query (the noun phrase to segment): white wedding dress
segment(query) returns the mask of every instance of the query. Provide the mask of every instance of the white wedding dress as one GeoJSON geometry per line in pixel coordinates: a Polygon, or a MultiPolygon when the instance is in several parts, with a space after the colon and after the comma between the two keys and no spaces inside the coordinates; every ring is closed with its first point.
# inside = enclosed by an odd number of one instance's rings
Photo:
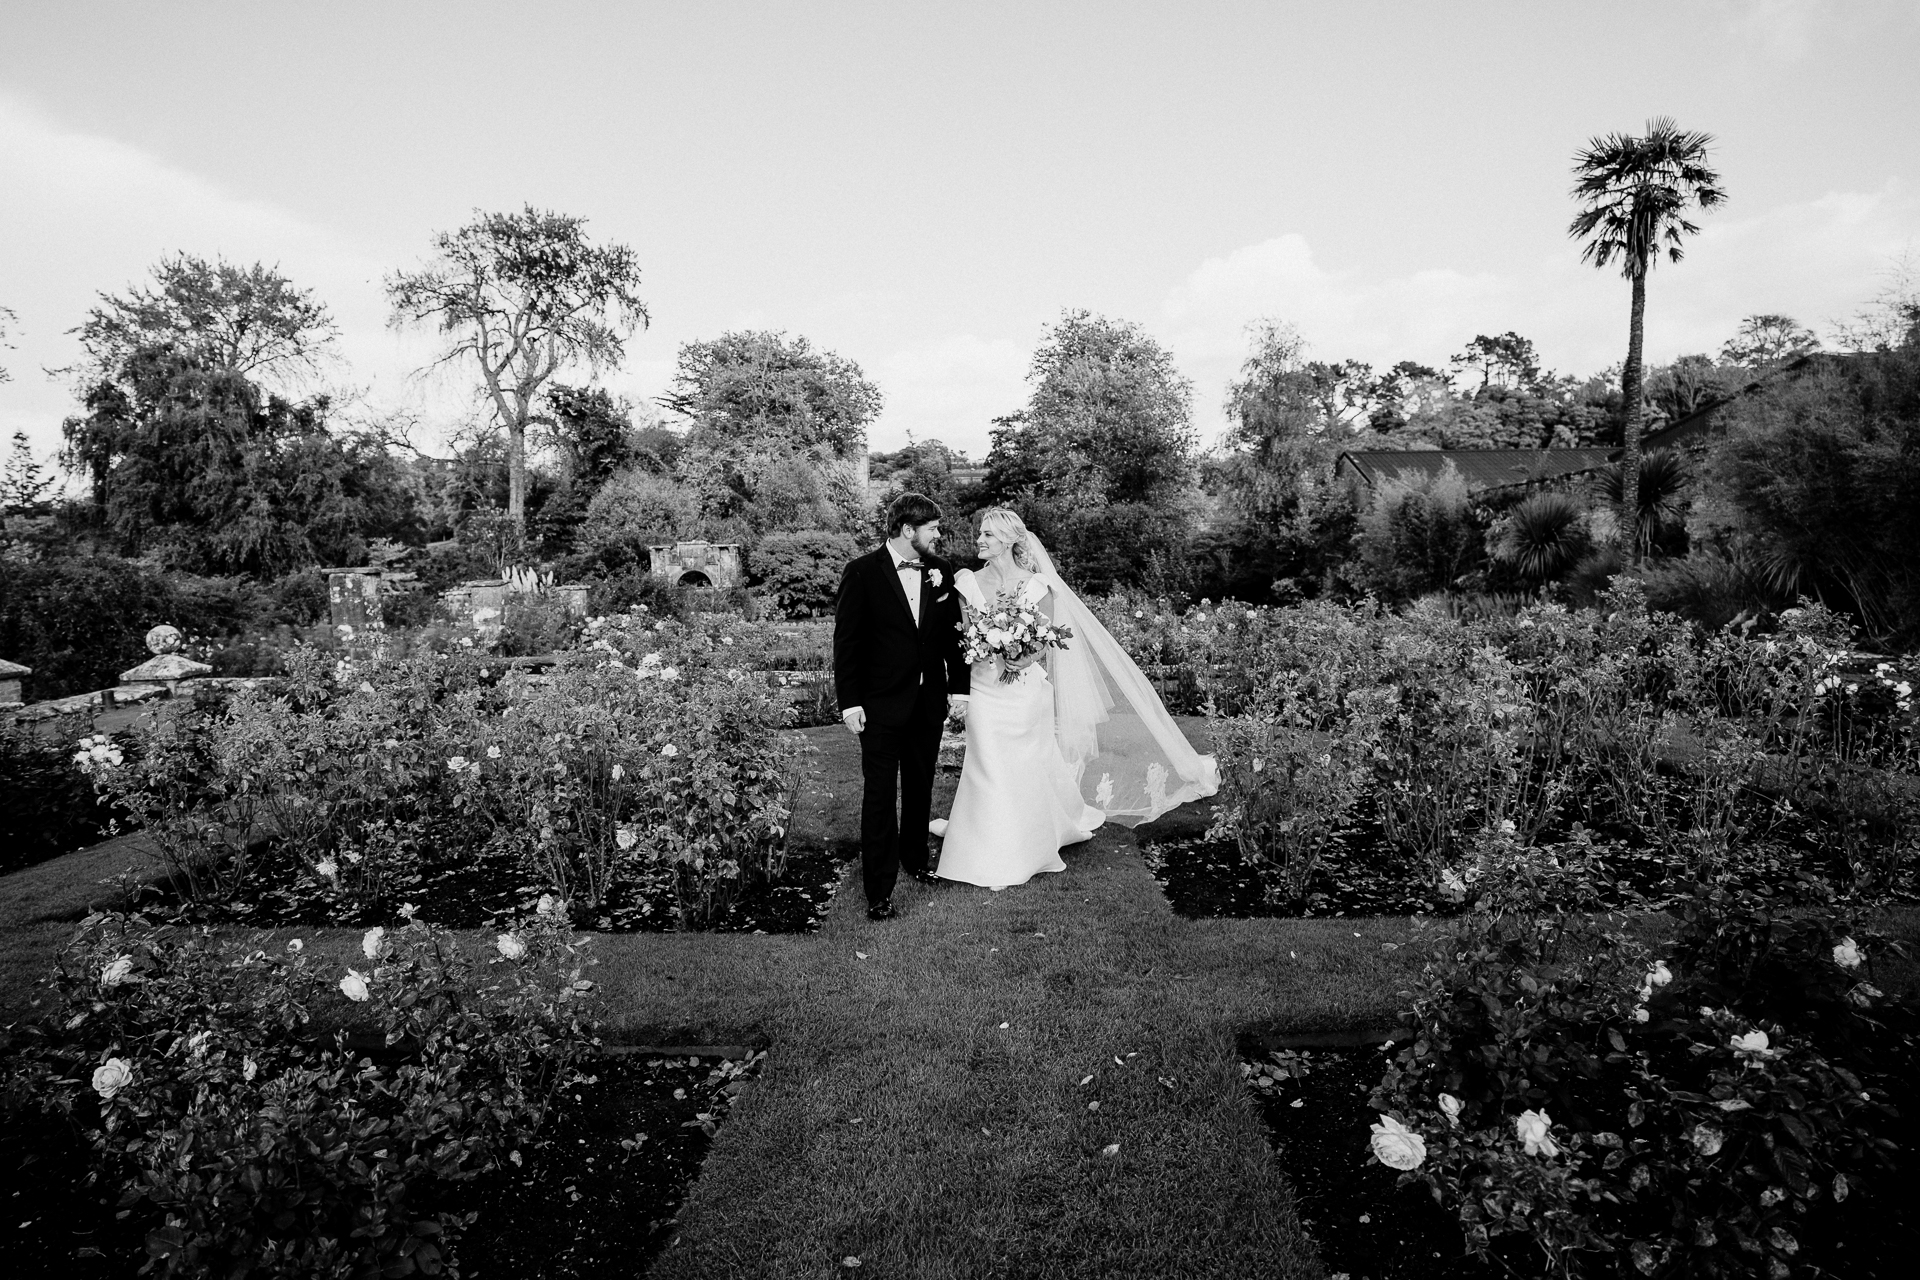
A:
{"type": "MultiPolygon", "coordinates": [[[[964,766],[948,822],[934,824],[937,832],[944,826],[944,839],[935,874],[942,878],[993,888],[1023,884],[1037,873],[1065,871],[1059,848],[1087,840],[1105,820],[1104,814],[1083,801],[1075,774],[1062,754],[1055,733],[1054,690],[1043,663],[1028,665],[1011,683],[1002,681],[999,661],[990,659],[973,666],[966,720],[964,766]]],[[[955,574],[955,584],[974,613],[986,607],[985,595],[969,570],[955,574]]],[[[1049,593],[1050,584],[1038,573],[1021,585],[1020,602],[1039,605],[1049,593]]]]}
{"type": "MultiPolygon", "coordinates": [[[[1065,871],[1059,848],[1088,839],[1105,822],[1136,825],[1219,789],[1216,762],[1192,749],[1137,666],[1055,571],[1043,544],[1029,534],[1026,544],[1039,568],[1020,588],[1021,596],[1072,629],[1073,639],[1004,684],[996,661],[977,664],[972,673],[963,770],[949,820],[931,824],[944,839],[935,875],[992,889],[1024,883],[1037,873],[1065,871]]],[[[973,613],[989,603],[971,571],[955,573],[955,585],[973,613]]]]}

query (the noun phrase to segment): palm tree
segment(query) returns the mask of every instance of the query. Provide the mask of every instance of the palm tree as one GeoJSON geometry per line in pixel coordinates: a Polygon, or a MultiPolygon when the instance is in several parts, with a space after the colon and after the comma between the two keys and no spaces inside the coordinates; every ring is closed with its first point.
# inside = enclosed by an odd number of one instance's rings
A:
{"type": "Polygon", "coordinates": [[[1582,259],[1603,270],[1617,258],[1632,287],[1629,345],[1622,385],[1625,412],[1622,504],[1625,512],[1637,512],[1643,414],[1643,340],[1646,276],[1664,248],[1673,263],[1683,258],[1682,238],[1699,230],[1685,215],[1689,208],[1712,209],[1726,200],[1720,177],[1706,162],[1713,139],[1708,133],[1683,131],[1668,117],[1651,119],[1644,137],[1616,134],[1595,138],[1576,156],[1574,198],[1583,205],[1570,227],[1570,236],[1585,241],[1582,259]]]}

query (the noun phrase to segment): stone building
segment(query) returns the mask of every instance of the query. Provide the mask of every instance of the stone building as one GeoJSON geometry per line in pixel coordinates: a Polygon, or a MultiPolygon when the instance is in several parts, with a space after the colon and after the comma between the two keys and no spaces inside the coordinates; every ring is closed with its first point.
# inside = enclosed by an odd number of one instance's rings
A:
{"type": "Polygon", "coordinates": [[[728,590],[744,583],[738,544],[712,544],[701,540],[649,546],[652,575],[668,584],[728,590]]]}

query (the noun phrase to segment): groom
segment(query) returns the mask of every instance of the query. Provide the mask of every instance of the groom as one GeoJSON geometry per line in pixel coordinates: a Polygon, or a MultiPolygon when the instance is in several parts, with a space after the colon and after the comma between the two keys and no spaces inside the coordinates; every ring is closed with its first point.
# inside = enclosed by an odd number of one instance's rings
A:
{"type": "Polygon", "coordinates": [[[889,507],[886,545],[848,564],[836,600],[833,654],[835,691],[847,727],[860,738],[863,781],[860,857],[869,919],[893,919],[892,892],[901,866],[917,879],[931,879],[928,844],[932,792],[942,728],[951,706],[963,716],[971,672],[960,655],[960,602],[953,588],[953,565],[935,555],[941,511],[928,497],[908,492],[889,507]]]}

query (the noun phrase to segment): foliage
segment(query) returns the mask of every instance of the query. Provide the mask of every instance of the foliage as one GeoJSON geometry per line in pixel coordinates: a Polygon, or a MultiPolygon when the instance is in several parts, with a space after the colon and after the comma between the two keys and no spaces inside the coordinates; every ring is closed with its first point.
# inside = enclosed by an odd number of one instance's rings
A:
{"type": "Polygon", "coordinates": [[[1483,535],[1464,482],[1450,463],[1437,475],[1403,473],[1379,483],[1360,516],[1352,575],[1359,584],[1388,601],[1398,603],[1428,592],[1446,589],[1476,567],[1483,552],[1483,535]]]}
{"type": "Polygon", "coordinates": [[[170,352],[197,366],[249,380],[313,372],[338,333],[325,305],[272,268],[257,263],[247,267],[181,253],[154,266],[152,287],[132,287],[125,296],[104,295],[76,332],[92,364],[92,380],[119,381],[143,353],[170,352]]]}
{"type": "Polygon", "coordinates": [[[832,611],[842,573],[849,562],[860,554],[860,547],[850,535],[820,531],[766,534],[753,549],[752,566],[755,585],[771,597],[777,608],[788,617],[816,616],[832,611]]]}
{"type": "Polygon", "coordinates": [[[1735,336],[1722,345],[1721,357],[1726,363],[1762,373],[1795,358],[1809,354],[1819,348],[1819,340],[1813,333],[1790,316],[1772,313],[1749,315],[1742,320],[1735,336]]]}
{"type": "Polygon", "coordinates": [[[642,614],[587,623],[588,645],[545,674],[502,668],[501,659],[469,648],[357,659],[300,646],[283,656],[287,678],[280,686],[238,690],[222,705],[188,709],[136,734],[134,758],[91,770],[97,787],[147,828],[184,897],[218,903],[258,889],[264,872],[295,876],[365,907],[390,909],[422,873],[482,845],[524,864],[528,873],[587,912],[599,909],[616,878],[659,874],[674,877],[688,928],[720,915],[740,886],[776,877],[784,864],[788,808],[798,779],[799,743],[782,731],[791,716],[785,691],[750,671],[766,631],[715,615],[690,625],[642,614]]]}
{"type": "Polygon", "coordinates": [[[780,332],[736,331],[710,341],[685,343],[679,353],[673,386],[662,403],[691,421],[688,448],[849,457],[865,445],[865,428],[878,416],[884,399],[855,362],[830,352],[816,351],[804,336],[790,338],[780,332]]]}
{"type": "Polygon", "coordinates": [[[1471,1251],[1513,1257],[1504,1237],[1533,1243],[1547,1271],[1573,1275],[1795,1275],[1807,1222],[1855,1192],[1878,1193],[1892,1178],[1892,1144],[1879,1133],[1893,1115],[1894,1079],[1872,1066],[1911,1053],[1910,1028],[1901,1054],[1855,1055],[1850,1047],[1885,1033],[1876,992],[1847,968],[1883,945],[1831,906],[1807,912],[1776,934],[1768,909],[1710,889],[1696,897],[1672,956],[1658,960],[1614,918],[1563,904],[1565,875],[1578,873],[1584,851],[1516,848],[1482,878],[1474,912],[1438,944],[1404,1017],[1411,1034],[1375,1092],[1374,1105],[1414,1134],[1418,1153],[1393,1152],[1403,1182],[1422,1182],[1459,1215],[1471,1251]],[[1826,1023],[1813,1032],[1804,1013],[1803,993],[1812,993],[1826,1023]]]}
{"type": "Polygon", "coordinates": [[[109,834],[126,815],[100,805],[90,782],[73,767],[74,746],[66,738],[42,738],[14,728],[0,728],[0,777],[7,779],[7,802],[0,814],[0,875],[91,844],[109,834]]]}
{"type": "Polygon", "coordinates": [[[1268,898],[1303,904],[1309,898],[1319,861],[1336,832],[1349,821],[1372,780],[1371,759],[1378,750],[1382,701],[1375,691],[1360,691],[1346,699],[1331,732],[1308,732],[1297,708],[1215,721],[1213,747],[1220,767],[1221,799],[1208,839],[1234,838],[1246,863],[1261,877],[1268,898]]]}
{"type": "Polygon", "coordinates": [[[580,363],[597,372],[621,361],[627,336],[650,318],[638,294],[640,271],[635,253],[624,245],[595,246],[586,239],[584,219],[528,207],[521,212],[489,214],[476,210],[473,221],[456,231],[438,233],[434,239],[435,260],[417,271],[393,273],[386,282],[394,326],[427,325],[441,333],[446,346],[434,364],[476,363],[480,391],[506,433],[509,482],[507,513],[517,524],[525,519],[527,490],[526,435],[539,394],[562,369],[580,363]]]}
{"type": "Polygon", "coordinates": [[[370,536],[403,536],[411,529],[411,506],[391,457],[367,439],[334,435],[325,424],[329,405],[324,397],[296,404],[264,393],[244,375],[168,348],[142,347],[129,354],[112,381],[100,381],[87,392],[85,416],[69,418],[64,425],[68,464],[91,475],[97,519],[121,546],[131,551],[154,550],[184,568],[274,576],[307,564],[356,562],[370,536]]]}
{"type": "Polygon", "coordinates": [[[82,924],[50,982],[52,1001],[38,1020],[17,1031],[8,1075],[10,1101],[62,1114],[80,1127],[125,1210],[148,1204],[161,1220],[146,1236],[152,1266],[165,1276],[331,1276],[456,1274],[457,1234],[472,1217],[423,1209],[438,1184],[467,1180],[495,1166],[536,1129],[554,1093],[570,1081],[589,1034],[583,1016],[588,958],[557,912],[519,922],[480,971],[450,935],[409,918],[398,930],[373,929],[363,941],[367,969],[338,974],[309,958],[297,939],[285,950],[257,947],[236,961],[210,931],[153,925],[139,916],[95,915],[82,924]],[[338,1028],[350,1019],[382,1047],[355,1052],[338,1028]]]}
{"type": "MultiPolygon", "coordinates": [[[[1691,479],[1685,458],[1675,450],[1657,449],[1642,455],[1635,494],[1636,507],[1631,542],[1637,552],[1683,553],[1685,549],[1684,522],[1691,479]]],[[[1626,513],[1625,463],[1616,463],[1601,470],[1597,478],[1597,489],[1617,513],[1626,513]]]]}
{"type": "Polygon", "coordinates": [[[1171,354],[1136,325],[1070,310],[1051,328],[1036,351],[1027,377],[1033,388],[1026,411],[994,433],[987,487],[996,500],[1028,488],[1087,504],[1163,501],[1189,482],[1196,440],[1191,422],[1191,385],[1176,369],[1171,354]]]}
{"type": "Polygon", "coordinates": [[[1593,546],[1586,510],[1575,498],[1564,492],[1546,491],[1529,495],[1495,522],[1486,537],[1491,560],[1510,569],[1531,587],[1558,580],[1572,570],[1593,546]]]}
{"type": "Polygon", "coordinates": [[[1920,573],[1912,553],[1920,538],[1920,343],[1892,351],[1852,357],[1850,362],[1756,391],[1722,410],[1727,429],[1711,448],[1706,468],[1730,515],[1733,544],[1764,566],[1775,591],[1808,595],[1855,614],[1867,632],[1883,643],[1907,644],[1920,635],[1920,573]]]}

